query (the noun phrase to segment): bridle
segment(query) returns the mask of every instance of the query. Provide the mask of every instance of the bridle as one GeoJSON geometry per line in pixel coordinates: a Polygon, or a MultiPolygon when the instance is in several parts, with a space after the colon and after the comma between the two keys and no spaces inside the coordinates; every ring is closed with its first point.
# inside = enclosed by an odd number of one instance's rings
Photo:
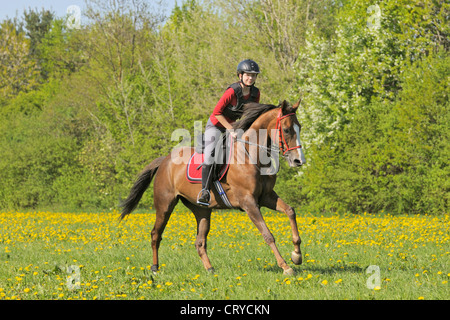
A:
{"type": "Polygon", "coordinates": [[[282,153],[284,157],[286,152],[290,151],[295,149],[302,148],[302,145],[298,145],[294,147],[289,147],[285,139],[283,131],[281,125],[281,120],[282,120],[288,117],[295,115],[295,113],[290,113],[283,116],[282,113],[282,109],[280,109],[279,113],[278,113],[276,125],[276,130],[278,130],[279,138],[279,149],[282,153]]]}
{"type": "Polygon", "coordinates": [[[286,152],[296,149],[301,148],[303,147],[300,145],[293,147],[289,147],[285,139],[283,131],[281,125],[281,120],[282,120],[288,117],[295,115],[295,113],[290,113],[283,116],[282,114],[282,110],[280,108],[280,110],[277,117],[276,126],[276,130],[278,131],[279,139],[279,147],[271,146],[273,147],[268,147],[254,143],[251,142],[243,139],[238,138],[237,141],[242,142],[246,144],[253,145],[266,150],[268,151],[270,150],[279,152],[281,151],[283,156],[284,156],[286,152]]]}

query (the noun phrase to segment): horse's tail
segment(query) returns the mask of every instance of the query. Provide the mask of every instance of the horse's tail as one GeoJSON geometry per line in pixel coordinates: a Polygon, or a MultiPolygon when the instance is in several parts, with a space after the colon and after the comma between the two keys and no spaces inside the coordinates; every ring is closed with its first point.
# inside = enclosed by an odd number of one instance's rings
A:
{"type": "Polygon", "coordinates": [[[123,209],[119,219],[121,220],[123,219],[134,210],[142,197],[143,194],[149,186],[160,165],[166,157],[162,156],[154,160],[147,166],[143,170],[138,177],[130,191],[130,193],[127,199],[123,201],[120,205],[123,209]]]}

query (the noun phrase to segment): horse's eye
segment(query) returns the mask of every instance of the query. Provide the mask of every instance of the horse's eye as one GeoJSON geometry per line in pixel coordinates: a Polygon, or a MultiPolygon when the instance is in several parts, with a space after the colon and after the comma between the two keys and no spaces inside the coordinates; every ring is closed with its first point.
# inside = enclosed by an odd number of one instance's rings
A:
{"type": "Polygon", "coordinates": [[[290,130],[289,128],[287,128],[283,129],[283,130],[285,134],[289,134],[290,130]]]}

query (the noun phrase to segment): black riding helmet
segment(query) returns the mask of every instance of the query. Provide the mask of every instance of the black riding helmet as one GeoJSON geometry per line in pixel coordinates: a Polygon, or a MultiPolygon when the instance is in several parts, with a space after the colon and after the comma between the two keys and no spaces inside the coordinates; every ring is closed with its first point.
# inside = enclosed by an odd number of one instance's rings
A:
{"type": "Polygon", "coordinates": [[[240,62],[237,67],[237,75],[239,78],[239,74],[246,73],[252,73],[259,74],[260,72],[259,66],[258,65],[255,61],[248,59],[247,59],[240,62]]]}

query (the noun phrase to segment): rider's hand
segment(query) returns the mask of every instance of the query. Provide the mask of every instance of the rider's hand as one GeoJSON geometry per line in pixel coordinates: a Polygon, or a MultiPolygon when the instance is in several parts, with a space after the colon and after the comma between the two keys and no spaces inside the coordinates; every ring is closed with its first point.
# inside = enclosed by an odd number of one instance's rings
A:
{"type": "Polygon", "coordinates": [[[231,137],[235,140],[237,139],[237,133],[232,129],[230,130],[228,130],[231,137]]]}

